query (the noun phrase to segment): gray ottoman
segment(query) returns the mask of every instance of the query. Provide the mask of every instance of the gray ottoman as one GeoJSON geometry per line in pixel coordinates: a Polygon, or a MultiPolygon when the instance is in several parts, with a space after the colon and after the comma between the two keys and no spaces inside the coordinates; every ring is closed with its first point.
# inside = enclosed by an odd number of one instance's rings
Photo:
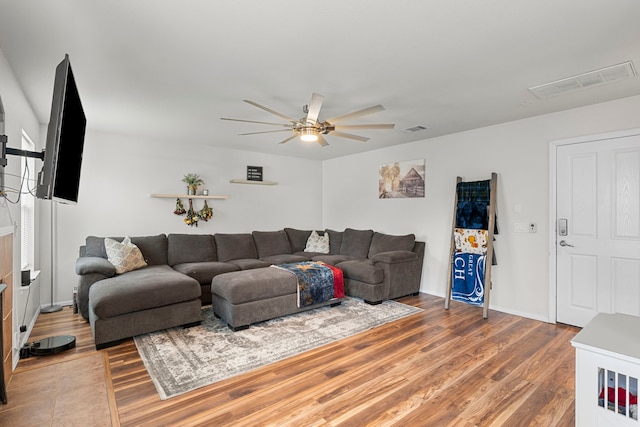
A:
{"type": "Polygon", "coordinates": [[[154,265],[133,271],[107,279],[96,282],[89,290],[89,319],[94,337],[96,349],[102,349],[119,343],[121,339],[177,326],[198,324],[201,320],[200,284],[196,280],[178,272],[165,265],[154,265]]]}
{"type": "Polygon", "coordinates": [[[233,331],[247,328],[253,323],[329,305],[334,306],[341,303],[342,298],[334,298],[326,302],[297,308],[297,281],[295,275],[277,268],[266,267],[255,269],[238,271],[221,274],[213,278],[211,287],[212,297],[212,308],[216,316],[222,318],[233,331]]]}

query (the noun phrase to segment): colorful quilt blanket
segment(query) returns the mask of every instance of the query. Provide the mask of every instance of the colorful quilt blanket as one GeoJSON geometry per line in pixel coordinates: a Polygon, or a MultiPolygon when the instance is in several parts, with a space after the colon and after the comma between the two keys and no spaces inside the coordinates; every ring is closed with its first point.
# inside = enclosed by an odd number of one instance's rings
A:
{"type": "Polygon", "coordinates": [[[487,230],[472,229],[454,228],[454,234],[455,248],[456,252],[469,253],[473,253],[483,255],[487,253],[487,246],[488,234],[487,230]]]}
{"type": "Polygon", "coordinates": [[[309,262],[304,262],[274,265],[272,266],[290,272],[296,276],[298,284],[297,295],[298,293],[298,308],[324,302],[334,298],[340,298],[344,297],[344,283],[342,270],[324,263],[307,261],[309,262]]]}
{"type": "Polygon", "coordinates": [[[469,253],[455,253],[453,259],[453,280],[452,299],[459,301],[465,302],[472,305],[481,306],[484,304],[484,280],[486,255],[473,254],[469,253]]]}

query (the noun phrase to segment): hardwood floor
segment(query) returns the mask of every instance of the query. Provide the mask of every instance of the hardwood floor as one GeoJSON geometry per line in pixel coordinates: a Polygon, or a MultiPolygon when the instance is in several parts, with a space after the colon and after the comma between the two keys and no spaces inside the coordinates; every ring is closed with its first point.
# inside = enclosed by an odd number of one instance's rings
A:
{"type": "Polygon", "coordinates": [[[580,329],[562,325],[553,325],[493,311],[483,320],[480,308],[452,302],[450,310],[443,310],[443,298],[421,294],[398,301],[423,308],[423,312],[231,379],[226,380],[165,401],[160,400],[132,340],[98,352],[94,350],[89,325],[67,308],[61,312],[40,316],[30,339],[71,333],[77,337],[77,347],[61,354],[21,360],[8,389],[9,405],[0,408],[0,425],[34,425],[33,412],[51,413],[50,417],[39,417],[37,425],[212,426],[468,426],[574,426],[574,351],[569,341],[580,329]],[[100,392],[80,394],[59,387],[56,402],[64,400],[62,394],[73,394],[77,413],[101,414],[101,422],[92,422],[69,413],[69,404],[52,406],[35,399],[28,408],[21,399],[30,383],[26,378],[49,376],[52,366],[68,366],[58,371],[68,374],[73,365],[79,369],[72,375],[84,391],[88,380],[100,392]],[[104,375],[95,375],[95,362],[100,359],[104,362],[104,375]]]}

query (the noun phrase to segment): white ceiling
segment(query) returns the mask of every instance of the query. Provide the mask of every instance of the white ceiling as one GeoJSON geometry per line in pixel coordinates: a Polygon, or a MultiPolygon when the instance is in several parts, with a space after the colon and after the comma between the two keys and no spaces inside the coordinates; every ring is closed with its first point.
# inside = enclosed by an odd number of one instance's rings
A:
{"type": "Polygon", "coordinates": [[[307,158],[326,159],[640,94],[640,76],[543,100],[529,93],[526,88],[630,60],[640,72],[640,1],[636,0],[329,0],[317,1],[293,0],[0,0],[0,46],[42,124],[48,122],[55,66],[69,53],[90,129],[153,138],[167,138],[181,145],[203,144],[307,158]],[[238,133],[275,129],[264,125],[221,121],[221,117],[277,122],[281,119],[241,101],[246,98],[296,118],[304,115],[301,107],[309,102],[313,91],[325,95],[320,120],[382,103],[386,110],[351,123],[396,123],[396,129],[352,132],[372,138],[366,143],[327,135],[328,148],[295,140],[283,145],[277,143],[288,135],[283,133],[243,136],[238,133]],[[413,133],[404,130],[419,124],[429,129],[413,133]]]}

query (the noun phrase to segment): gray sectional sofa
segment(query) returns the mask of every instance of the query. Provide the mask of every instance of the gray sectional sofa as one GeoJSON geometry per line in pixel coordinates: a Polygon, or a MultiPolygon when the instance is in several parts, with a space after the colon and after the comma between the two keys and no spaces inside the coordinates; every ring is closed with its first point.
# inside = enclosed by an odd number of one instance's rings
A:
{"type": "Polygon", "coordinates": [[[89,236],[81,247],[75,270],[78,275],[78,306],[80,314],[91,323],[96,348],[103,348],[117,343],[124,338],[176,326],[198,324],[201,317],[201,306],[211,304],[216,315],[223,318],[234,329],[260,321],[298,311],[290,306],[290,299],[281,299],[275,306],[272,301],[273,291],[254,287],[273,287],[273,281],[266,281],[262,284],[251,284],[250,275],[243,275],[242,280],[255,288],[244,287],[243,294],[251,293],[251,309],[242,312],[260,313],[240,318],[229,295],[239,295],[224,288],[226,282],[238,283],[233,273],[254,270],[255,278],[261,275],[257,270],[279,264],[313,260],[322,261],[340,268],[343,272],[346,295],[358,297],[372,304],[419,292],[425,246],[424,242],[416,241],[414,235],[394,236],[368,230],[347,229],[343,231],[324,230],[317,233],[329,235],[330,253],[304,252],[311,231],[286,228],[278,231],[255,231],[251,233],[183,234],[131,237],[131,241],[140,249],[147,263],[147,267],[117,275],[115,268],[108,260],[102,237],[89,236]]]}

